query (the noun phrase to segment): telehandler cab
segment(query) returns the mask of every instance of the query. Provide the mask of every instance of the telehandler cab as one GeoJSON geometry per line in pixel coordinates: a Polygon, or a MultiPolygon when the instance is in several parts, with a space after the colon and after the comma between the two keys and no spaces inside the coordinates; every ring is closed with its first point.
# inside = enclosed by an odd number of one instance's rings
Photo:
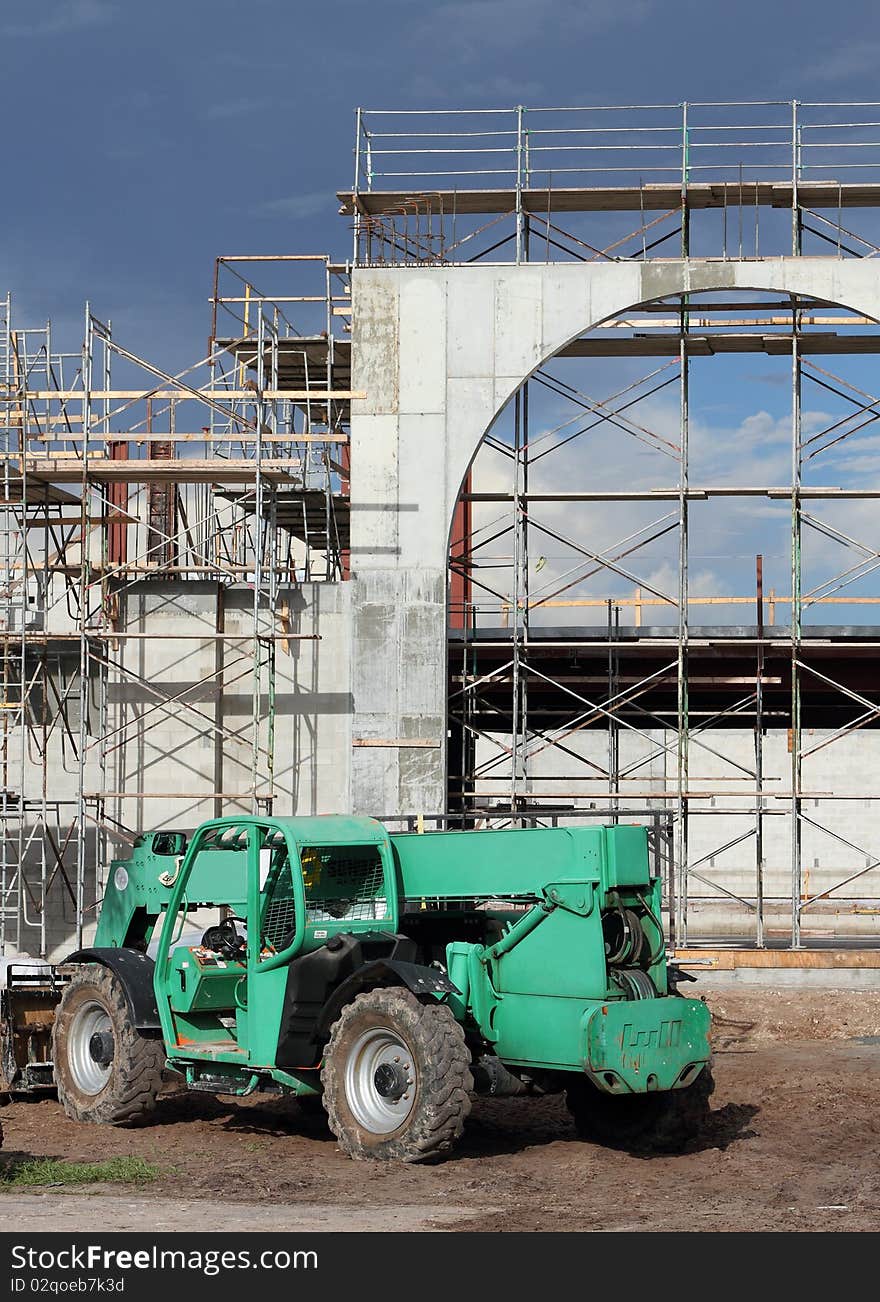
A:
{"type": "Polygon", "coordinates": [[[450,1148],[461,1134],[473,1094],[564,1091],[580,1135],[616,1145],[678,1145],[701,1125],[711,1091],[708,1009],[702,1001],[677,996],[667,964],[660,914],[660,882],[651,872],[645,828],[634,826],[390,834],[375,820],[340,816],[285,818],[252,816],[210,820],[191,835],[164,831],[141,836],[129,861],[113,861],[94,945],[71,955],[52,1034],[55,1081],[68,1116],[86,1121],[133,1125],[151,1117],[166,1068],[181,1075],[190,1089],[243,1096],[260,1089],[322,1103],[341,1148],[354,1158],[419,1160],[450,1148]]]}

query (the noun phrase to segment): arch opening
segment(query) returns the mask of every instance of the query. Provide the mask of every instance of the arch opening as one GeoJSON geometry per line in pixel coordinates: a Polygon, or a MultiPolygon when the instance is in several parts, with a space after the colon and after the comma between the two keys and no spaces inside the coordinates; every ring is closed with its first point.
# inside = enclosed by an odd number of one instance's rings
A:
{"type": "Polygon", "coordinates": [[[726,288],[658,297],[569,341],[516,390],[485,433],[464,481],[451,523],[448,591],[448,807],[466,824],[596,819],[648,822],[675,940],[738,939],[763,945],[784,934],[796,943],[829,930],[865,937],[875,925],[857,910],[880,893],[880,789],[871,785],[880,716],[869,667],[880,646],[880,465],[872,439],[880,407],[872,389],[880,340],[877,322],[851,309],[799,293],[726,288]],[[854,800],[864,816],[858,835],[848,835],[854,800]]]}

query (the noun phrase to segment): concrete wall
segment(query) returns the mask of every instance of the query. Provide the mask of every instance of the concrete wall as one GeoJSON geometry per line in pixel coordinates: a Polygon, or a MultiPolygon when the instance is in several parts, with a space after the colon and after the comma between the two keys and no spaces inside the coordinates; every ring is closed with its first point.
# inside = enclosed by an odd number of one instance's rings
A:
{"type": "MultiPolygon", "coordinates": [[[[84,788],[87,793],[139,791],[139,796],[105,798],[103,838],[91,819],[86,828],[85,924],[87,937],[93,932],[109,859],[114,853],[125,855],[134,835],[145,828],[190,828],[220,812],[250,811],[252,740],[252,589],[156,579],[130,588],[120,617],[120,630],[149,635],[118,644],[110,656],[132,673],[111,672],[106,719],[100,720],[96,687],[91,684],[90,731],[84,788]],[[241,643],[225,642],[223,653],[214,635],[220,600],[227,636],[244,635],[241,643]],[[105,737],[106,767],[100,772],[98,735],[105,737]],[[223,800],[197,793],[226,792],[223,800]]],[[[279,608],[287,606],[289,633],[319,634],[319,639],[276,644],[274,770],[275,814],[343,813],[350,809],[349,762],[352,717],[350,584],[309,584],[280,593],[279,608]]],[[[47,827],[32,821],[24,829],[27,880],[39,882],[44,854],[51,885],[46,897],[47,951],[55,958],[70,950],[76,919],[75,905],[65,881],[76,884],[76,838],[66,836],[75,816],[78,773],[76,709],[72,713],[74,738],[68,738],[56,720],[47,747],[47,827]],[[51,851],[49,838],[62,850],[63,873],[51,851]]],[[[36,954],[40,949],[40,915],[26,889],[21,949],[36,954]]],[[[39,795],[43,772],[35,750],[25,765],[24,789],[32,800],[39,795]]],[[[268,681],[264,680],[260,709],[262,752],[268,744],[268,681]]],[[[262,753],[258,791],[269,788],[268,756],[262,753]]],[[[18,733],[10,737],[11,754],[18,753],[18,733]]],[[[6,831],[17,842],[17,826],[6,831]]]]}
{"type": "MultiPolygon", "coordinates": [[[[880,802],[869,798],[880,761],[880,732],[862,730],[831,742],[805,763],[804,788],[817,794],[802,801],[802,837],[803,895],[815,900],[801,913],[805,939],[834,936],[880,937],[880,867],[874,866],[880,859],[880,802]],[[815,899],[854,875],[856,879],[824,900],[815,899]]],[[[754,798],[729,794],[749,786],[735,766],[754,767],[754,735],[745,729],[714,729],[706,737],[712,752],[691,740],[689,763],[692,788],[720,793],[691,803],[688,833],[690,924],[692,938],[709,935],[753,936],[755,911],[732,897],[754,901],[757,875],[755,827],[754,798]]],[[[765,916],[768,935],[784,934],[791,924],[791,802],[772,793],[790,791],[790,758],[787,729],[769,729],[764,739],[763,762],[765,785],[763,840],[765,916]]],[[[653,729],[642,738],[624,730],[619,737],[620,771],[629,773],[629,781],[621,784],[621,807],[627,807],[626,791],[675,791],[676,735],[672,730],[653,729]]],[[[575,778],[581,785],[590,770],[558,749],[545,748],[528,763],[532,789],[543,798],[557,794],[559,803],[574,804],[581,810],[609,807],[607,785],[593,783],[591,794],[573,802],[569,799],[575,778]]],[[[566,737],[566,749],[602,768],[607,762],[607,738],[604,733],[583,731],[566,737]]],[[[833,735],[830,730],[806,729],[804,743],[817,745],[833,735]]],[[[497,752],[489,740],[479,742],[478,761],[489,760],[497,752]]],[[[504,780],[497,775],[483,785],[498,790],[504,780]]],[[[639,807],[653,802],[641,799],[630,802],[639,807]]]]}
{"type": "Polygon", "coordinates": [[[880,319],[880,266],[860,260],[775,258],[745,262],[679,260],[596,264],[357,269],[353,275],[353,389],[366,393],[352,407],[352,551],[354,619],[354,739],[383,740],[386,752],[380,765],[353,758],[352,802],[355,812],[413,812],[443,808],[445,760],[445,576],[450,522],[462,481],[483,435],[522,382],[549,357],[586,330],[634,306],[675,292],[735,289],[790,291],[811,295],[880,319]],[[419,726],[432,745],[415,762],[405,743],[419,726]]]}
{"type": "MultiPolygon", "coordinates": [[[[135,587],[127,599],[126,628],[154,635],[128,651],[125,661],[144,679],[143,683],[117,676],[109,691],[119,726],[128,718],[133,740],[118,751],[108,789],[153,792],[220,791],[224,812],[249,811],[253,744],[253,592],[246,587],[220,588],[215,583],[169,583],[155,581],[135,587]],[[224,633],[222,677],[219,642],[213,638],[221,596],[224,633]],[[171,709],[156,708],[156,690],[177,700],[171,709]],[[192,635],[202,629],[208,635],[203,642],[175,638],[175,633],[192,635]],[[136,717],[144,718],[144,728],[131,726],[136,717]]],[[[350,657],[351,631],[347,584],[309,584],[279,592],[278,610],[286,608],[290,617],[265,626],[293,635],[288,643],[276,641],[274,766],[271,780],[277,814],[335,812],[347,809],[351,706],[350,657]],[[317,635],[319,640],[295,640],[295,635],[317,635]]],[[[192,826],[215,813],[213,798],[122,801],[118,813],[126,826],[155,826],[157,807],[164,825],[192,826]]],[[[270,780],[268,750],[268,673],[263,673],[259,706],[261,718],[258,793],[267,790],[270,780]]]]}

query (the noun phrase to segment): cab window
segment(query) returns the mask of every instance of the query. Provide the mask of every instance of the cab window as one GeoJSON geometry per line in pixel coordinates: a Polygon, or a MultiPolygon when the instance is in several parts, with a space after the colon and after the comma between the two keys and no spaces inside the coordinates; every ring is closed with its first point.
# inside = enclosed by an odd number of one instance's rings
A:
{"type": "Polygon", "coordinates": [[[286,948],[293,942],[296,926],[296,906],[289,854],[286,844],[282,843],[264,847],[260,853],[268,858],[268,869],[261,891],[261,948],[276,952],[286,948]]]}
{"type": "Polygon", "coordinates": [[[178,832],[160,832],[153,835],[152,850],[154,854],[164,856],[175,856],[182,855],[186,848],[186,834],[178,832]]]}
{"type": "Polygon", "coordinates": [[[334,846],[304,846],[301,851],[301,864],[305,893],[307,921],[348,920],[378,920],[387,917],[387,903],[381,854],[377,845],[334,846]]]}

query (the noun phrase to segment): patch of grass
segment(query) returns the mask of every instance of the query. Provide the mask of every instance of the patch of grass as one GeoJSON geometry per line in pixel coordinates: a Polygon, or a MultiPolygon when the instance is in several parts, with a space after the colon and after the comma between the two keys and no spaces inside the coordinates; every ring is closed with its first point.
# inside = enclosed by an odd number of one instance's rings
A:
{"type": "Polygon", "coordinates": [[[79,1163],[50,1158],[37,1158],[11,1161],[0,1164],[0,1189],[12,1186],[62,1185],[79,1185],[103,1182],[144,1183],[155,1180],[160,1173],[160,1167],[150,1163],[139,1157],[117,1156],[105,1161],[79,1163]]]}

